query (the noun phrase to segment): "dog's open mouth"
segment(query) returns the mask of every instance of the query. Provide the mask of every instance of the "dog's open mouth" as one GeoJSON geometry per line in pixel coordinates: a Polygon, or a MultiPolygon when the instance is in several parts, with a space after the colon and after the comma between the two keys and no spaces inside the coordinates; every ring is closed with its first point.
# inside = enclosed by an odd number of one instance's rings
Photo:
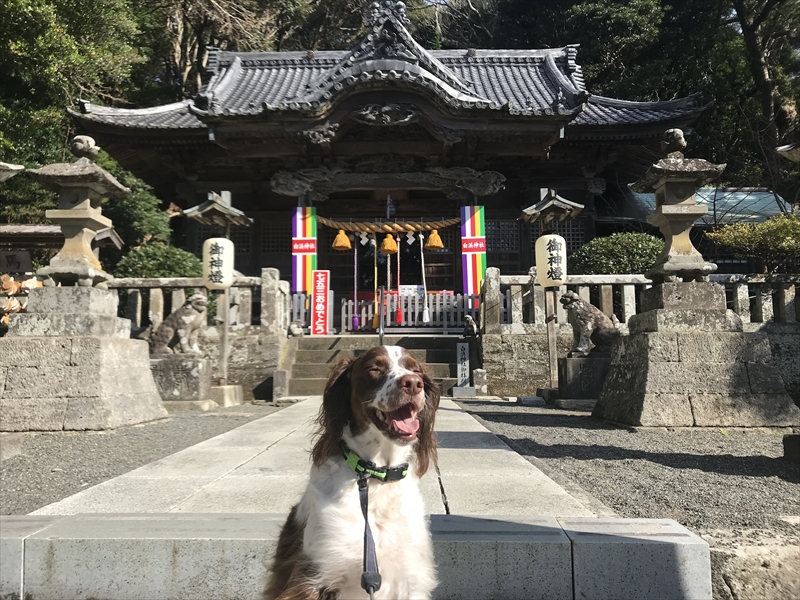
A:
{"type": "Polygon", "coordinates": [[[418,412],[413,403],[408,403],[390,412],[386,412],[376,409],[374,412],[374,420],[379,427],[392,437],[405,441],[411,441],[415,439],[421,423],[418,419],[418,412]]]}

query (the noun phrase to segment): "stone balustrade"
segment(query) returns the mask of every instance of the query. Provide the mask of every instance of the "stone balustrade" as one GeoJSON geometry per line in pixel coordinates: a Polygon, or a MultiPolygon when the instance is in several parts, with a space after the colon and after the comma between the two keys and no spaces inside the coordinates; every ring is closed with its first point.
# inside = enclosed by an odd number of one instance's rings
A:
{"type": "MultiPolygon", "coordinates": [[[[131,320],[133,331],[144,329],[151,324],[155,330],[165,317],[180,308],[192,293],[208,294],[201,278],[118,278],[109,282],[109,288],[118,290],[120,297],[120,306],[124,307],[124,316],[131,320]]],[[[291,298],[288,282],[280,281],[280,272],[276,269],[263,269],[261,277],[236,277],[229,293],[230,303],[229,325],[254,326],[265,326],[268,333],[284,332],[288,329],[291,298]]],[[[217,318],[221,307],[217,302],[217,318]]],[[[209,319],[212,324],[216,321],[209,319]]]]}
{"type": "MultiPolygon", "coordinates": [[[[545,326],[544,311],[544,289],[537,284],[533,284],[529,276],[503,276],[497,268],[488,268],[482,289],[483,325],[485,333],[509,334],[542,332],[545,326]]],[[[724,285],[729,308],[736,312],[745,324],[778,323],[800,323],[800,304],[795,299],[796,284],[800,282],[799,275],[711,275],[709,280],[724,285]]],[[[615,314],[623,326],[638,311],[640,291],[650,286],[652,282],[643,275],[571,275],[557,293],[559,297],[567,290],[574,291],[583,299],[595,305],[608,315],[615,314]]],[[[557,320],[559,324],[567,324],[567,317],[562,305],[557,303],[557,320]]]]}

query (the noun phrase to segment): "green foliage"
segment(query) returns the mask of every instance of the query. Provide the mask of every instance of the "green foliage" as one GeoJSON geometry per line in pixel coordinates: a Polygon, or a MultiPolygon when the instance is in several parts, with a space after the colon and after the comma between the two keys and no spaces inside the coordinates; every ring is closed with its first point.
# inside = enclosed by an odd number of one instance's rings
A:
{"type": "Polygon", "coordinates": [[[650,269],[663,249],[664,243],[662,239],[643,233],[617,233],[607,237],[596,238],[591,241],[569,256],[567,273],[572,274],[590,275],[597,274],[642,274],[650,269]]]}
{"type": "Polygon", "coordinates": [[[729,250],[738,258],[756,259],[763,262],[769,274],[782,269],[795,272],[800,271],[800,215],[779,215],[761,223],[738,223],[727,225],[706,234],[712,241],[729,250]]]}
{"type": "Polygon", "coordinates": [[[162,277],[202,277],[202,262],[194,255],[181,249],[158,242],[150,242],[130,251],[118,264],[113,274],[117,277],[153,278],[162,277]]]}

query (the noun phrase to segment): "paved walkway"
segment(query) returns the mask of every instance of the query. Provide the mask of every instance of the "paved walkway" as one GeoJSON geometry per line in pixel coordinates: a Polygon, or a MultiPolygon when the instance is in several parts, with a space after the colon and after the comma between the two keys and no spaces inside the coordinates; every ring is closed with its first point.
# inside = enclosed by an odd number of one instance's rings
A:
{"type": "MultiPolygon", "coordinates": [[[[307,483],[312,422],[319,409],[321,397],[309,398],[282,410],[37,510],[33,515],[64,515],[84,513],[286,513],[299,499],[307,483]]],[[[593,511],[512,450],[451,400],[443,398],[437,418],[439,445],[439,473],[430,470],[420,483],[430,514],[485,515],[549,515],[557,518],[597,516],[593,511]]]]}

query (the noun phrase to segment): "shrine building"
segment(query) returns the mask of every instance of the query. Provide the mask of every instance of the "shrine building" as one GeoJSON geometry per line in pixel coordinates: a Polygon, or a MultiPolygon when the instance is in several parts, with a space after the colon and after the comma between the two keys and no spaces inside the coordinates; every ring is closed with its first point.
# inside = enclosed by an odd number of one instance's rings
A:
{"type": "MultiPolygon", "coordinates": [[[[373,3],[366,16],[368,34],[348,51],[230,52],[212,48],[199,94],[182,102],[136,110],[110,108],[84,102],[71,114],[80,131],[94,137],[121,165],[149,183],[162,200],[186,208],[202,203],[210,192],[231,191],[233,206],[254,220],[252,226],[233,228],[237,270],[249,276],[268,266],[295,273],[294,291],[304,291],[303,259],[315,253],[316,268],[330,270],[333,292],[371,294],[376,285],[399,284],[475,294],[473,287],[485,266],[498,266],[503,274],[527,273],[541,226],[519,220],[523,209],[539,201],[545,191],[585,206],[577,218],[555,226],[572,251],[595,236],[598,197],[639,178],[660,155],[660,140],[665,129],[689,127],[706,108],[698,95],[662,102],[633,102],[593,95],[585,88],[576,46],[539,50],[426,50],[410,36],[402,2],[373,3]],[[393,259],[373,249],[385,243],[386,231],[400,244],[393,259]],[[420,253],[419,232],[428,246],[434,223],[442,243],[420,253]],[[353,251],[333,250],[339,229],[344,229],[353,251]]],[[[187,249],[198,253],[204,239],[216,234],[212,229],[184,221],[187,249]]]]}

